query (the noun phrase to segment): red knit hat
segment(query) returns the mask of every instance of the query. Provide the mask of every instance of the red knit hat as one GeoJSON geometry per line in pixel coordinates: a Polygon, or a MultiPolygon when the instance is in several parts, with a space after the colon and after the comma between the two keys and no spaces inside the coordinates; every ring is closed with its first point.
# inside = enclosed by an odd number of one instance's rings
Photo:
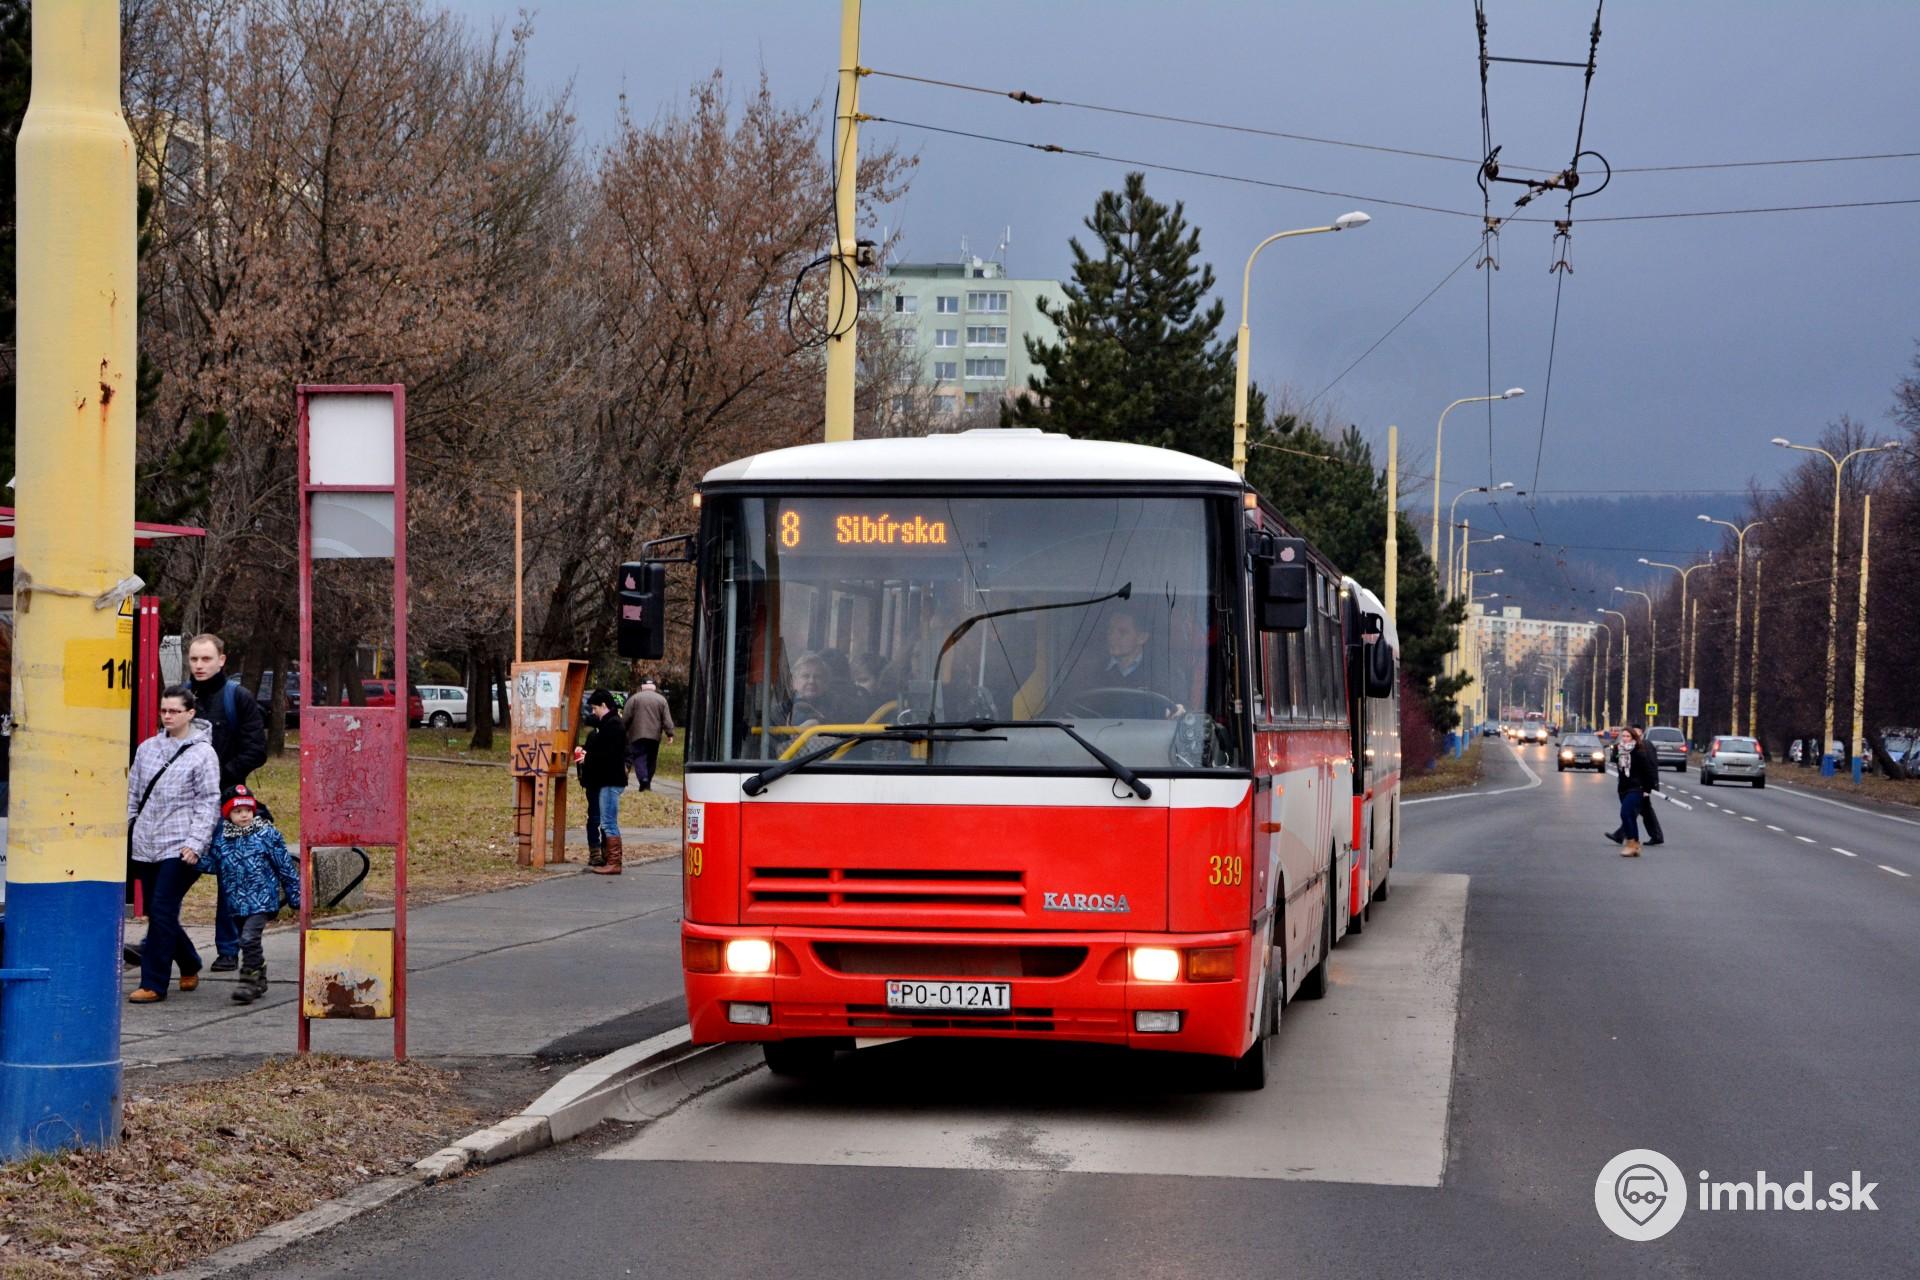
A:
{"type": "Polygon", "coordinates": [[[256,798],[244,784],[234,784],[221,808],[222,817],[230,816],[234,808],[243,806],[252,809],[257,809],[256,798]]]}

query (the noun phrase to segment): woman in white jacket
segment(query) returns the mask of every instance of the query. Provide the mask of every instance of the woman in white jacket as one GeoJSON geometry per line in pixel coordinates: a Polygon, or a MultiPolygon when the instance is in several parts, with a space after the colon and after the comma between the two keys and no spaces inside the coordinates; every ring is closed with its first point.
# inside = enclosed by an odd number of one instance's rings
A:
{"type": "Polygon", "coordinates": [[[140,744],[130,773],[127,808],[131,871],[141,885],[149,926],[141,952],[141,984],[128,998],[134,1004],[165,1000],[172,968],[178,964],[181,990],[190,991],[199,986],[200,957],[178,921],[181,903],[199,874],[198,860],[207,847],[219,818],[220,774],[209,722],[194,717],[195,698],[190,689],[176,684],[164,690],[159,706],[163,730],[140,744]]]}

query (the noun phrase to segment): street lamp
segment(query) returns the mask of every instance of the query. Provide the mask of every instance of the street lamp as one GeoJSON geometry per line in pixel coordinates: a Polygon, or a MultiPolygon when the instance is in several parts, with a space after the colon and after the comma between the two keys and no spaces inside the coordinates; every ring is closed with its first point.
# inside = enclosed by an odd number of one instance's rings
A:
{"type": "Polygon", "coordinates": [[[1430,554],[1437,551],[1440,514],[1440,493],[1442,470],[1442,444],[1445,417],[1456,407],[1465,404],[1517,398],[1525,394],[1524,388],[1513,387],[1497,395],[1464,397],[1449,404],[1441,413],[1436,430],[1436,447],[1434,461],[1434,488],[1430,554]]]}
{"type": "MultiPolygon", "coordinates": [[[[1641,556],[1638,563],[1652,567],[1667,568],[1679,573],[1682,584],[1682,593],[1680,615],[1682,631],[1686,639],[1686,652],[1684,678],[1686,687],[1694,687],[1694,635],[1687,618],[1689,581],[1691,572],[1713,566],[1711,558],[1704,562],[1685,567],[1663,562],[1656,562],[1641,556]]],[[[1690,717],[1685,727],[1689,742],[1692,738],[1692,725],[1690,717]]]]}
{"type": "Polygon", "coordinates": [[[1259,243],[1248,257],[1243,275],[1242,316],[1237,335],[1234,414],[1233,470],[1243,478],[1246,472],[1247,412],[1249,365],[1249,334],[1248,319],[1251,269],[1262,249],[1278,240],[1307,235],[1356,229],[1367,224],[1371,220],[1367,213],[1356,211],[1343,214],[1330,225],[1298,229],[1274,234],[1259,243]]]}
{"type": "Polygon", "coordinates": [[[1649,673],[1648,702],[1657,706],[1656,684],[1657,630],[1657,620],[1654,613],[1653,600],[1650,593],[1616,586],[1613,590],[1617,593],[1638,596],[1646,602],[1649,613],[1650,638],[1649,643],[1649,673]]]}
{"type": "Polygon", "coordinates": [[[1451,599],[1456,592],[1453,576],[1455,530],[1459,527],[1455,522],[1457,514],[1457,504],[1460,499],[1472,493],[1487,493],[1511,491],[1517,486],[1512,482],[1503,482],[1497,485],[1471,487],[1456,495],[1449,506],[1449,539],[1447,560],[1448,574],[1442,585],[1444,598],[1451,599]]]}
{"type": "Polygon", "coordinates": [[[1622,715],[1621,720],[1623,724],[1630,721],[1629,694],[1630,650],[1630,626],[1627,616],[1624,612],[1596,606],[1596,612],[1620,618],[1622,630],[1622,670],[1621,687],[1622,715]]]}
{"type": "MultiPolygon", "coordinates": [[[[1730,733],[1737,735],[1741,733],[1739,710],[1739,686],[1742,620],[1744,610],[1743,597],[1744,569],[1744,540],[1747,533],[1765,521],[1755,520],[1744,527],[1700,513],[1698,521],[1720,525],[1734,531],[1737,539],[1736,564],[1736,607],[1733,652],[1734,658],[1730,675],[1730,687],[1732,694],[1732,706],[1730,714],[1730,733]]],[[[1830,732],[1832,707],[1831,690],[1832,661],[1829,666],[1828,728],[1830,732]]],[[[1829,645],[1831,649],[1831,611],[1829,645]]]]}
{"type": "MultiPolygon", "coordinates": [[[[1888,442],[1856,449],[1840,458],[1820,447],[1794,444],[1783,437],[1774,437],[1770,443],[1788,449],[1819,454],[1833,464],[1835,473],[1831,534],[1829,601],[1825,690],[1823,757],[1830,753],[1834,727],[1837,623],[1837,597],[1839,573],[1838,544],[1840,533],[1840,512],[1843,471],[1846,463],[1863,454],[1892,450],[1900,447],[1899,442],[1888,442]]],[[[1850,750],[1857,749],[1857,744],[1850,744],[1850,750]]]]}

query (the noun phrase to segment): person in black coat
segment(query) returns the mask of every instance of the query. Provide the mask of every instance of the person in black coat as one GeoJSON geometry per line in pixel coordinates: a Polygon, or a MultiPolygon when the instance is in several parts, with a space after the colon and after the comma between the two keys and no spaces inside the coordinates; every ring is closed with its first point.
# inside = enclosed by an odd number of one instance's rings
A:
{"type": "Polygon", "coordinates": [[[1657,757],[1641,726],[1633,725],[1625,730],[1616,754],[1617,790],[1620,802],[1620,826],[1607,837],[1623,845],[1622,856],[1637,857],[1641,854],[1638,823],[1643,801],[1659,788],[1657,757]]]}
{"type": "Polygon", "coordinates": [[[618,802],[627,784],[626,733],[610,691],[600,687],[588,699],[588,710],[593,717],[586,740],[575,752],[582,782],[588,792],[589,815],[589,869],[596,874],[619,875],[623,869],[623,845],[618,823],[618,802]],[[597,864],[594,859],[593,838],[596,824],[603,854],[597,864]]]}

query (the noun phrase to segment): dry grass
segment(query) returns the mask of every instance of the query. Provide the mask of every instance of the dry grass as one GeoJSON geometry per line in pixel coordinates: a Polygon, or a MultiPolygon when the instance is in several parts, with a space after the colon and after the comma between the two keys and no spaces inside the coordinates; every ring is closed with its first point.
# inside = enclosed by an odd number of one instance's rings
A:
{"type": "Polygon", "coordinates": [[[1837,773],[1833,778],[1823,778],[1816,769],[1783,769],[1776,766],[1772,772],[1774,780],[1784,784],[1822,790],[1841,797],[1847,796],[1903,805],[1920,807],[1920,779],[1892,779],[1876,775],[1866,775],[1856,788],[1849,773],[1837,773]]]}
{"type": "Polygon", "coordinates": [[[1482,767],[1483,741],[1477,738],[1468,745],[1464,755],[1457,758],[1443,753],[1429,774],[1402,779],[1402,795],[1422,795],[1461,789],[1475,784],[1479,779],[1482,767]]]}
{"type": "Polygon", "coordinates": [[[205,1256],[370,1180],[398,1172],[479,1118],[456,1094],[451,1074],[424,1065],[318,1056],[277,1060],[230,1079],[158,1085],[125,1104],[123,1142],[111,1150],[36,1157],[0,1167],[0,1276],[10,1280],[148,1276],[205,1256]]]}
{"type": "MultiPolygon", "coordinates": [[[[514,836],[513,780],[505,769],[412,760],[408,772],[409,836],[409,903],[415,907],[461,894],[494,890],[542,878],[546,871],[518,866],[514,836]]],[[[249,782],[272,808],[276,822],[291,844],[299,838],[298,756],[291,753],[257,770],[249,782]]],[[[630,787],[621,796],[622,831],[680,825],[679,799],[660,792],[641,793],[630,787]]],[[[373,849],[373,867],[365,884],[366,906],[390,905],[393,900],[393,861],[389,850],[373,849]]],[[[183,903],[183,919],[192,925],[212,922],[216,886],[204,879],[183,903]]],[[[584,792],[570,781],[567,794],[569,827],[577,829],[584,824],[584,792]]],[[[584,848],[569,847],[570,859],[584,860],[584,848]]]]}

